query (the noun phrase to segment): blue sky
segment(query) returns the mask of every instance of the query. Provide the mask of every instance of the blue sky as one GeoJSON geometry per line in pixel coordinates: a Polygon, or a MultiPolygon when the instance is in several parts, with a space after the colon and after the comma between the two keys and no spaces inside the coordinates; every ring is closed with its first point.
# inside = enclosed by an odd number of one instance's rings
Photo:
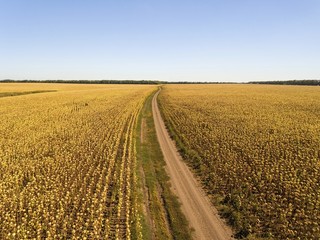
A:
{"type": "Polygon", "coordinates": [[[314,0],[182,0],[147,0],[34,0],[0,0],[0,79],[153,79],[175,81],[183,80],[192,81],[241,81],[264,80],[306,79],[320,79],[320,0],[314,0]]]}

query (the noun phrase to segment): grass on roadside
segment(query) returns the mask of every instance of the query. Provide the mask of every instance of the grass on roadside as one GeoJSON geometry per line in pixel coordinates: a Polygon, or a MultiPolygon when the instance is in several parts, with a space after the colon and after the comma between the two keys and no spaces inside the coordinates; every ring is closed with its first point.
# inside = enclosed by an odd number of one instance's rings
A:
{"type": "Polygon", "coordinates": [[[148,97],[142,110],[139,118],[136,135],[137,143],[137,153],[138,159],[137,174],[139,179],[140,189],[146,193],[139,195],[141,203],[145,205],[141,215],[144,216],[142,220],[142,226],[144,239],[191,239],[191,230],[185,217],[181,211],[180,204],[177,198],[172,192],[170,188],[169,178],[165,170],[165,162],[163,158],[162,152],[158,142],[152,114],[152,100],[154,93],[148,97]],[[141,129],[142,121],[144,121],[143,125],[143,129],[141,129]],[[143,141],[140,140],[142,135],[143,141]],[[141,135],[141,130],[143,131],[141,135]]]}

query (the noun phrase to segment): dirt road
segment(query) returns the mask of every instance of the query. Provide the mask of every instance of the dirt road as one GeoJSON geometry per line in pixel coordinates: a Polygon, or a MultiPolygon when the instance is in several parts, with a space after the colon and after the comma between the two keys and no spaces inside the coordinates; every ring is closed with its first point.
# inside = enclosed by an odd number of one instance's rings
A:
{"type": "Polygon", "coordinates": [[[158,108],[157,101],[158,91],[155,95],[152,101],[152,109],[157,135],[167,166],[168,175],[170,176],[173,190],[178,197],[182,205],[182,210],[189,222],[191,227],[195,230],[194,235],[194,239],[199,239],[222,240],[231,239],[232,232],[223,222],[219,217],[216,209],[211,204],[208,198],[203,191],[193,175],[181,158],[174,143],[171,139],[166,129],[158,108]]]}

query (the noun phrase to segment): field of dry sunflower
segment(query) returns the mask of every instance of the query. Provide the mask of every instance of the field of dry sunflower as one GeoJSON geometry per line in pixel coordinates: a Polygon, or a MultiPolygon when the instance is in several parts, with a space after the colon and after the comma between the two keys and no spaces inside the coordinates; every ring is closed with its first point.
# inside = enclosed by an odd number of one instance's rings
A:
{"type": "Polygon", "coordinates": [[[295,86],[245,85],[238,85],[169,85],[163,86],[159,98],[162,111],[166,124],[177,143],[183,156],[200,176],[208,192],[216,197],[215,201],[222,205],[221,211],[236,228],[238,237],[258,237],[276,239],[320,239],[320,87],[295,86]]]}
{"type": "Polygon", "coordinates": [[[136,172],[136,158],[134,133],[138,115],[146,98],[157,88],[153,86],[129,85],[86,85],[64,84],[20,84],[9,83],[0,85],[0,239],[58,239],[120,239],[141,238],[141,231],[135,191],[137,179],[136,172]]]}

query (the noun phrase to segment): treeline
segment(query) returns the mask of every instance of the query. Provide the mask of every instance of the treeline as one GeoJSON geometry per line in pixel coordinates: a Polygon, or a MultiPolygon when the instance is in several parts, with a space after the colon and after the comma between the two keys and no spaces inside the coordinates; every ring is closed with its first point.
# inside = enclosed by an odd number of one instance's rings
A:
{"type": "Polygon", "coordinates": [[[167,81],[153,80],[21,80],[3,79],[5,80],[0,80],[0,82],[7,83],[57,83],[61,83],[82,84],[238,84],[234,82],[201,82],[189,81],[191,82],[185,81],[171,82],[167,81]]]}
{"type": "Polygon", "coordinates": [[[285,81],[259,81],[249,82],[249,84],[265,84],[282,85],[299,85],[316,86],[320,86],[320,80],[289,80],[285,81]]]}
{"type": "Polygon", "coordinates": [[[165,83],[165,82],[154,80],[21,80],[3,79],[5,80],[0,80],[0,82],[11,83],[61,83],[80,84],[160,84],[165,83]]]}
{"type": "Polygon", "coordinates": [[[163,83],[168,84],[240,84],[236,82],[201,82],[189,81],[191,82],[187,81],[183,81],[173,82],[164,81],[160,83],[165,84],[163,83]]]}
{"type": "MultiPolygon", "coordinates": [[[[19,80],[5,79],[0,81],[0,83],[54,83],[58,83],[81,84],[150,84],[154,85],[161,84],[242,84],[244,83],[230,82],[209,82],[181,81],[175,82],[171,81],[149,80],[19,80]]],[[[299,85],[316,86],[320,86],[320,80],[289,80],[285,81],[252,81],[247,84],[261,84],[282,85],[299,85]]]]}

